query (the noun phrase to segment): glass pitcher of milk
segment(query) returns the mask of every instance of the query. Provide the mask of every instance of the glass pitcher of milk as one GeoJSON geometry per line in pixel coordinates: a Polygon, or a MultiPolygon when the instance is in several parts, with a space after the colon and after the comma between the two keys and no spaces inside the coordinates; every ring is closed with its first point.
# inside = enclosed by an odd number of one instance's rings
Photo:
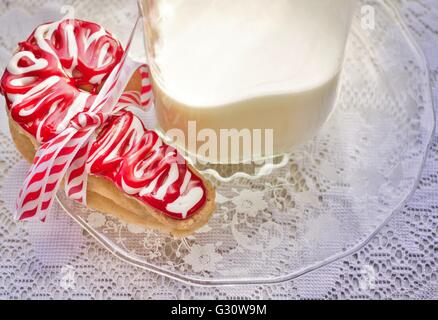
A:
{"type": "Polygon", "coordinates": [[[294,147],[313,137],[328,118],[335,103],[346,44],[356,0],[140,0],[144,21],[147,53],[151,71],[157,117],[161,131],[174,139],[179,146],[200,159],[215,163],[236,163],[250,161],[281,155],[290,152],[294,147]]]}

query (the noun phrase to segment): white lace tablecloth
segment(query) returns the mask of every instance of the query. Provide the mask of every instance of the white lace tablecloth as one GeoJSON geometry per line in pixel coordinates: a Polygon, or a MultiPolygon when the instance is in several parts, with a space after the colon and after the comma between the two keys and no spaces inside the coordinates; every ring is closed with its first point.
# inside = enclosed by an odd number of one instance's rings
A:
{"type": "MultiPolygon", "coordinates": [[[[15,188],[22,179],[27,166],[17,153],[7,150],[12,150],[3,110],[0,122],[0,242],[0,299],[30,298],[35,299],[79,299],[83,298],[104,299],[212,299],[216,298],[247,299],[271,298],[276,299],[315,298],[438,298],[438,134],[433,139],[422,176],[416,192],[401,212],[396,213],[391,221],[363,249],[351,256],[292,281],[275,285],[216,287],[218,288],[193,287],[131,266],[114,257],[64,214],[59,214],[44,224],[18,223],[13,220],[11,210],[15,188]]],[[[107,24],[123,24],[123,20],[130,21],[136,16],[136,1],[103,0],[93,1],[0,0],[0,69],[4,68],[17,42],[23,39],[38,23],[58,17],[60,7],[66,3],[75,7],[79,17],[92,20],[98,15],[106,17],[107,24]]],[[[429,61],[435,101],[437,97],[438,81],[438,2],[434,0],[398,0],[397,3],[407,23],[423,49],[429,61]]]]}

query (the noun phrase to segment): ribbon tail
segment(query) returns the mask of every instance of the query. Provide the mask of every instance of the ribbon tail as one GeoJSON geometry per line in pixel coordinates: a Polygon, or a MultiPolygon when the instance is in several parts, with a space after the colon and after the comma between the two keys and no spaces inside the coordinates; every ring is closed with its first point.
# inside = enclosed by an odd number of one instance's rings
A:
{"type": "Polygon", "coordinates": [[[56,179],[61,167],[59,156],[66,145],[74,134],[72,131],[68,131],[54,139],[42,145],[38,150],[35,158],[28,175],[19,194],[16,205],[16,219],[21,220],[36,218],[42,219],[47,208],[47,201],[44,195],[48,185],[50,190],[50,188],[56,187],[56,179]]]}
{"type": "Polygon", "coordinates": [[[65,178],[65,192],[67,197],[84,205],[88,204],[87,203],[87,189],[88,177],[87,162],[91,148],[92,144],[91,142],[86,142],[81,148],[76,155],[67,171],[65,178]]]}
{"type": "Polygon", "coordinates": [[[83,145],[87,143],[91,133],[87,132],[78,132],[72,129],[69,133],[56,138],[41,147],[41,153],[45,154],[37,159],[31,169],[31,173],[26,180],[23,190],[20,193],[20,197],[17,203],[17,219],[22,220],[36,218],[44,221],[53,204],[54,196],[59,189],[63,178],[75,157],[81,149],[83,145]]]}

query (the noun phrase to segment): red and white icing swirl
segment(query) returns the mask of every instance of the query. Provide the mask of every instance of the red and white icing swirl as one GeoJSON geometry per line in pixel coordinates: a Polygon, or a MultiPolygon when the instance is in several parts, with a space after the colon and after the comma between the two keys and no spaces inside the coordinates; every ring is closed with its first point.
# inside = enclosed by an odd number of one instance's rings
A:
{"type": "MultiPolygon", "coordinates": [[[[18,50],[8,65],[1,81],[1,89],[6,98],[11,117],[40,143],[51,140],[77,120],[77,114],[88,111],[95,99],[99,88],[123,56],[124,51],[119,42],[99,25],[78,20],[65,20],[60,22],[45,24],[37,28],[27,40],[19,44],[18,50]]],[[[186,219],[195,214],[206,203],[206,189],[202,179],[192,172],[185,161],[175,149],[163,143],[155,132],[147,130],[139,118],[128,109],[132,106],[140,107],[140,95],[150,95],[149,78],[143,80],[143,89],[141,93],[129,92],[123,95],[117,107],[118,111],[107,120],[100,129],[92,146],[87,164],[88,173],[114,181],[119,189],[174,219],[186,219]]]]}

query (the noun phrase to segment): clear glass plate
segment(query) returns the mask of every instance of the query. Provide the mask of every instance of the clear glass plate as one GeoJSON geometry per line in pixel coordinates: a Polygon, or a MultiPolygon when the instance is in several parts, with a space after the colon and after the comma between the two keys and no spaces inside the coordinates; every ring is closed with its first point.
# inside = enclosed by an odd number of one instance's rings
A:
{"type": "Polygon", "coordinates": [[[217,190],[217,210],[208,225],[191,237],[178,239],[124,223],[111,217],[85,208],[67,199],[62,191],[57,198],[69,215],[89,232],[104,246],[118,257],[132,264],[190,284],[211,285],[272,283],[289,280],[353,253],[367,243],[372,237],[405,202],[416,187],[435,125],[428,70],[424,57],[408,33],[397,12],[387,1],[362,1],[373,9],[376,24],[374,29],[363,28],[361,12],[356,15],[348,47],[340,97],[335,112],[318,136],[292,153],[288,161],[270,175],[256,179],[238,177],[229,181],[215,178],[219,175],[223,176],[237,168],[209,168],[210,178],[217,190]]]}

